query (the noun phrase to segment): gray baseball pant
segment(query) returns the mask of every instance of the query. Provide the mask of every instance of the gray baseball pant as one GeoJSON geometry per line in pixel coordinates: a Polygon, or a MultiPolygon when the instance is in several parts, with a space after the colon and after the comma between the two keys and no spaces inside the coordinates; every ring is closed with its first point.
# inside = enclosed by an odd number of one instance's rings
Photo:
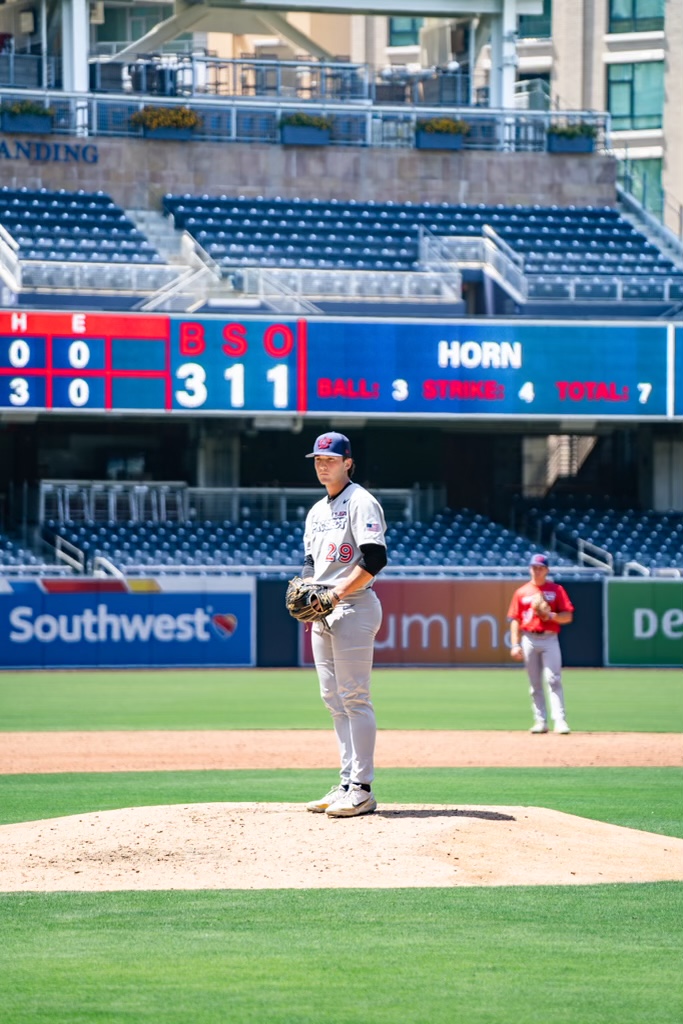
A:
{"type": "Polygon", "coordinates": [[[530,692],[534,717],[537,723],[547,723],[547,707],[543,683],[545,678],[548,685],[550,710],[554,724],[565,720],[564,694],[561,679],[562,666],[561,661],[561,651],[557,634],[544,634],[522,633],[521,644],[530,685],[530,692]]]}
{"type": "Polygon", "coordinates": [[[366,589],[355,593],[341,603],[328,618],[328,626],[323,622],[314,624],[312,636],[312,650],[320,684],[321,697],[332,716],[340,754],[340,776],[342,784],[355,783],[370,784],[374,777],[374,755],[376,735],[376,722],[374,708],[370,699],[370,678],[373,660],[375,637],[381,625],[382,612],[379,600],[372,590],[366,589]]]}

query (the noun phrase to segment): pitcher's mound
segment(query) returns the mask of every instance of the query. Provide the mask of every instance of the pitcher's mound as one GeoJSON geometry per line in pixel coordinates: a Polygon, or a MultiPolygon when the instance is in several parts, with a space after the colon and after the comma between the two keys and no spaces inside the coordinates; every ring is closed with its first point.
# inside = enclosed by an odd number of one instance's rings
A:
{"type": "Polygon", "coordinates": [[[372,815],[350,819],[332,819],[305,811],[301,805],[266,803],[219,803],[133,808],[0,826],[0,890],[7,891],[311,888],[377,888],[447,886],[575,884],[683,880],[683,840],[618,827],[543,808],[422,805],[385,805],[372,815]]]}

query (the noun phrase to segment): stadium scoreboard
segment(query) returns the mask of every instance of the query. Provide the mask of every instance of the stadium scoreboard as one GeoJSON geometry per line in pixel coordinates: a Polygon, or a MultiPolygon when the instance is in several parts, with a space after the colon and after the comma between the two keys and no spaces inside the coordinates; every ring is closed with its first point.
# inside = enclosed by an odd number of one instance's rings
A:
{"type": "Polygon", "coordinates": [[[570,321],[291,318],[122,314],[117,313],[0,311],[0,411],[22,412],[229,415],[266,414],[380,416],[403,414],[419,418],[503,418],[670,419],[683,417],[683,329],[664,323],[605,323],[570,321]]]}

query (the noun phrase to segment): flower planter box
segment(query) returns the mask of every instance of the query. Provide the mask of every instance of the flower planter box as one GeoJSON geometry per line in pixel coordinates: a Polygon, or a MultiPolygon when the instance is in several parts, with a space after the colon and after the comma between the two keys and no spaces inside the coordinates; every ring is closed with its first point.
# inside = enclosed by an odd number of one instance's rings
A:
{"type": "Polygon", "coordinates": [[[587,136],[566,137],[552,133],[548,133],[547,138],[547,151],[550,153],[592,153],[594,150],[595,142],[594,138],[587,136]]]}
{"type": "Polygon", "coordinates": [[[415,144],[417,149],[444,150],[458,150],[462,149],[464,136],[460,133],[440,133],[417,130],[415,138],[415,144]]]}
{"type": "Polygon", "coordinates": [[[161,140],[172,140],[183,141],[191,139],[194,133],[194,128],[188,128],[168,126],[155,128],[143,127],[143,136],[146,138],[161,140]]]}
{"type": "Polygon", "coordinates": [[[7,112],[2,112],[0,119],[0,125],[3,132],[12,133],[23,133],[48,134],[52,132],[53,122],[51,115],[29,114],[14,114],[7,112]]]}
{"type": "Polygon", "coordinates": [[[300,125],[281,125],[281,143],[284,145],[294,145],[323,146],[330,144],[331,133],[330,129],[324,129],[310,126],[300,125]]]}

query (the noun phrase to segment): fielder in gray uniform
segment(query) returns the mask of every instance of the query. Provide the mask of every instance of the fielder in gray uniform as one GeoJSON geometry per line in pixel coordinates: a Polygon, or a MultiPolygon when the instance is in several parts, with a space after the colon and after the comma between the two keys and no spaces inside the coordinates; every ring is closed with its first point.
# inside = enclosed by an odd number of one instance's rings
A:
{"type": "Polygon", "coordinates": [[[312,626],[312,649],[323,701],[332,715],[341,761],[340,782],[321,798],[307,804],[307,810],[335,817],[346,817],[372,813],[377,806],[372,790],[376,733],[375,713],[370,697],[370,681],[375,641],[382,619],[381,605],[372,588],[375,576],[387,563],[384,514],[380,504],[368,491],[350,479],[354,466],[349,439],[340,433],[329,432],[318,437],[308,458],[313,458],[318,479],[328,494],[313,506],[306,519],[304,538],[305,557],[302,576],[331,587],[334,608],[330,615],[312,626]]]}
{"type": "Polygon", "coordinates": [[[538,554],[532,557],[530,565],[530,580],[514,592],[508,612],[510,624],[511,658],[525,662],[529,683],[534,720],[530,733],[537,734],[548,733],[548,718],[544,685],[544,676],[548,686],[550,709],[556,733],[566,735],[571,732],[566,719],[562,674],[561,652],[558,638],[561,626],[572,623],[574,607],[562,586],[548,580],[549,561],[546,555],[538,554]]]}

